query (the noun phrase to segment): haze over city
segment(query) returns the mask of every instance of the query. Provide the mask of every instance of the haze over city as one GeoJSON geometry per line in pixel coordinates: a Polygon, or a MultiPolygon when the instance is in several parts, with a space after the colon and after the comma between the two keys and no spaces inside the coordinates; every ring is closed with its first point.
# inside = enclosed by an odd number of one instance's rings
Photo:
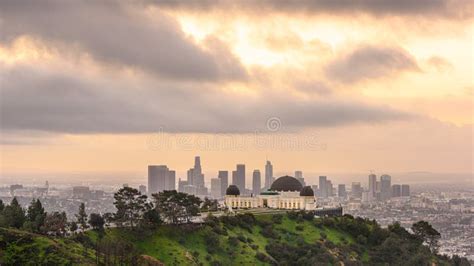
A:
{"type": "Polygon", "coordinates": [[[168,164],[183,178],[195,155],[201,155],[206,177],[214,177],[219,169],[233,169],[237,163],[245,163],[249,169],[262,169],[266,159],[271,159],[278,173],[290,173],[301,169],[309,176],[334,173],[336,178],[365,177],[371,170],[413,180],[419,178],[405,173],[423,172],[421,181],[449,179],[453,181],[472,182],[473,120],[473,34],[471,1],[383,1],[245,1],[238,5],[231,1],[142,1],[122,2],[106,1],[82,2],[36,1],[26,4],[22,1],[3,1],[0,5],[1,177],[4,182],[53,180],[70,183],[145,180],[147,164],[168,164]],[[300,144],[286,145],[295,141],[300,144]]]}

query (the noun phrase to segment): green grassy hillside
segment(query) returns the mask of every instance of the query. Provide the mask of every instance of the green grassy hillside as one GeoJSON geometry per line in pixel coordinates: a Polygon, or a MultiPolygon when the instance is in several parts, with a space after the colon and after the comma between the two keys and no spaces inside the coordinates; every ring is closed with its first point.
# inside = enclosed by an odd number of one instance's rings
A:
{"type": "Polygon", "coordinates": [[[73,264],[86,265],[90,265],[94,264],[95,253],[93,249],[87,249],[81,244],[66,238],[53,238],[27,232],[14,229],[10,229],[0,228],[0,265],[69,265],[73,264]]]}
{"type": "MultiPolygon", "coordinates": [[[[201,226],[197,228],[182,226],[178,228],[171,226],[163,226],[152,232],[141,234],[135,232],[112,229],[108,231],[107,237],[125,239],[136,244],[136,248],[142,253],[155,257],[167,265],[191,265],[200,264],[207,265],[219,263],[223,265],[268,265],[272,259],[266,250],[266,246],[272,241],[277,241],[262,234],[262,225],[258,224],[245,228],[219,223],[218,225],[208,226],[201,226]],[[266,262],[256,259],[257,253],[264,254],[270,261],[266,262]],[[217,243],[216,245],[208,245],[210,241],[217,243]]],[[[330,242],[336,245],[348,245],[355,241],[350,235],[343,231],[326,227],[318,228],[309,221],[296,222],[284,215],[280,224],[273,223],[275,235],[280,241],[292,245],[296,245],[298,241],[304,241],[308,243],[319,243],[330,242]],[[322,233],[326,235],[327,241],[321,237],[322,233]]],[[[258,222],[265,222],[272,223],[271,215],[256,216],[258,222]]]]}
{"type": "Polygon", "coordinates": [[[346,217],[315,219],[298,213],[280,215],[264,214],[260,215],[242,214],[236,216],[210,217],[203,225],[163,225],[153,229],[132,230],[123,228],[110,228],[102,232],[92,231],[64,239],[50,238],[14,230],[1,229],[0,240],[1,249],[0,258],[0,265],[27,265],[33,258],[37,265],[59,265],[63,264],[86,265],[95,263],[97,248],[100,264],[114,265],[118,264],[161,265],[335,265],[379,265],[387,263],[391,265],[405,264],[410,265],[456,265],[455,261],[434,254],[402,228],[394,226],[389,229],[381,229],[376,222],[358,218],[346,217]]]}

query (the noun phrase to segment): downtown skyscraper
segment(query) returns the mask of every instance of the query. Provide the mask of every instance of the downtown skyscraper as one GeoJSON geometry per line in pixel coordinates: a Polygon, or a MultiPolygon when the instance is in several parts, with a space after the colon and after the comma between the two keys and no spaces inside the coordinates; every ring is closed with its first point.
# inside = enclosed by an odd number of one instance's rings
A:
{"type": "Polygon", "coordinates": [[[225,195],[225,192],[229,184],[228,179],[228,171],[224,171],[222,170],[218,172],[218,177],[221,181],[221,195],[225,195]]]}
{"type": "Polygon", "coordinates": [[[268,190],[271,186],[274,180],[273,179],[273,166],[270,161],[266,161],[265,170],[265,184],[264,186],[265,190],[268,190]]]}
{"type": "Polygon", "coordinates": [[[170,171],[166,165],[148,165],[148,194],[152,195],[150,194],[161,192],[165,190],[175,190],[176,175],[175,171],[171,170],[170,171]]]}
{"type": "Polygon", "coordinates": [[[391,176],[385,174],[381,176],[380,187],[380,194],[381,200],[385,201],[390,199],[391,197],[392,192],[391,183],[391,176]]]}
{"type": "Polygon", "coordinates": [[[261,191],[261,174],[259,170],[257,169],[253,171],[252,186],[252,191],[253,195],[259,195],[261,191]]]}
{"type": "Polygon", "coordinates": [[[375,174],[370,174],[368,177],[368,186],[369,198],[373,200],[376,196],[377,186],[377,179],[375,174]]]}
{"type": "Polygon", "coordinates": [[[207,189],[205,186],[204,179],[204,175],[202,172],[200,157],[196,155],[194,162],[194,167],[189,169],[187,172],[187,184],[184,186],[187,193],[198,195],[206,195],[207,193],[207,189]]]}
{"type": "Polygon", "coordinates": [[[323,198],[327,198],[328,196],[327,189],[327,177],[325,176],[319,176],[319,196],[323,198]]]}
{"type": "Polygon", "coordinates": [[[245,164],[237,164],[236,166],[236,170],[232,172],[232,184],[237,186],[239,189],[241,194],[245,194],[245,184],[246,186],[245,178],[246,180],[245,173],[245,164]]]}

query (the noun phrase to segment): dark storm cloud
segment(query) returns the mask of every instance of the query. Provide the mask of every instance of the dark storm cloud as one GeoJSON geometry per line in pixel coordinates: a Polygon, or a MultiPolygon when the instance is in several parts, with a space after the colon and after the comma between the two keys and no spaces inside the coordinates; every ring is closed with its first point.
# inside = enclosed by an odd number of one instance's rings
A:
{"type": "Polygon", "coordinates": [[[146,17],[143,11],[144,7],[140,5],[133,6],[112,1],[23,1],[0,1],[0,42],[9,42],[20,35],[29,35],[47,42],[51,45],[66,45],[72,49],[78,49],[90,54],[97,59],[112,64],[134,67],[165,77],[179,79],[206,80],[228,80],[245,79],[246,71],[233,54],[221,43],[215,41],[211,42],[210,49],[205,49],[198,46],[188,37],[183,33],[178,23],[171,18],[159,12],[151,19],[146,17]]]}
{"type": "Polygon", "coordinates": [[[74,73],[49,72],[27,67],[18,67],[8,68],[4,67],[0,72],[1,87],[0,96],[1,130],[7,132],[29,131],[34,130],[59,133],[134,133],[155,132],[161,129],[168,132],[220,132],[237,133],[252,132],[258,129],[265,129],[267,119],[271,117],[279,117],[286,128],[299,129],[309,127],[337,126],[358,123],[370,123],[410,118],[408,114],[384,107],[369,105],[358,102],[331,99],[323,100],[303,101],[283,95],[266,95],[257,99],[240,96],[224,94],[211,88],[202,87],[200,90],[172,85],[154,85],[131,87],[122,81],[108,81],[90,80],[85,77],[79,77],[74,73]]]}
{"type": "Polygon", "coordinates": [[[311,14],[330,13],[328,14],[341,13],[347,14],[360,13],[366,13],[378,16],[383,15],[436,16],[454,18],[464,18],[472,16],[472,1],[458,0],[239,0],[155,0],[151,0],[150,3],[154,3],[163,7],[189,9],[205,11],[211,8],[232,9],[243,9],[252,11],[260,11],[263,9],[279,12],[294,12],[311,14]]]}
{"type": "Polygon", "coordinates": [[[414,58],[407,52],[401,48],[393,47],[382,47],[366,45],[357,48],[353,51],[337,59],[329,64],[326,68],[326,73],[331,79],[346,83],[356,82],[361,80],[374,79],[391,76],[403,71],[420,71],[420,70],[414,58]]]}

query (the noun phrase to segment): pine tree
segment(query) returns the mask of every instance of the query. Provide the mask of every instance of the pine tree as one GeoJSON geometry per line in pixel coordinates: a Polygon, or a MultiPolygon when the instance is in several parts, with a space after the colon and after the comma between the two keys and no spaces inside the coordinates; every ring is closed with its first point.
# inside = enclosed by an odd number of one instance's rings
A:
{"type": "Polygon", "coordinates": [[[85,205],[86,204],[82,203],[80,205],[78,214],[76,214],[77,221],[80,226],[82,230],[84,230],[88,228],[87,220],[87,214],[85,210],[85,205]]]}
{"type": "Polygon", "coordinates": [[[26,219],[25,212],[23,208],[21,207],[16,198],[17,197],[14,197],[11,202],[8,206],[4,207],[3,214],[5,220],[6,226],[15,227],[13,228],[18,228],[22,227],[26,219]]]}
{"type": "Polygon", "coordinates": [[[46,217],[46,214],[42,205],[39,199],[35,200],[33,199],[27,210],[27,220],[29,224],[29,229],[33,231],[34,232],[39,232],[42,225],[43,226],[44,225],[44,221],[46,217]]]}

